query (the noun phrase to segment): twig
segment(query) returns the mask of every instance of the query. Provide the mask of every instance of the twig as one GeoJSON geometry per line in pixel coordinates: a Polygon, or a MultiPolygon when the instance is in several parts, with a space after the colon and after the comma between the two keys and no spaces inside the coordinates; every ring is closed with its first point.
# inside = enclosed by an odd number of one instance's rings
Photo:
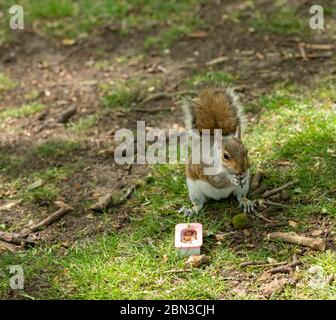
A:
{"type": "Polygon", "coordinates": [[[113,193],[108,193],[95,204],[94,205],[90,207],[90,209],[96,212],[100,212],[107,208],[112,201],[113,193]]]}
{"type": "Polygon", "coordinates": [[[250,189],[253,191],[257,189],[258,188],[263,175],[263,172],[261,171],[257,171],[253,177],[251,181],[251,184],[250,189]]]}
{"type": "Polygon", "coordinates": [[[266,198],[274,194],[278,193],[283,190],[292,185],[298,182],[298,180],[294,180],[294,181],[289,182],[282,186],[268,191],[263,194],[262,197],[262,198],[266,198]]]}
{"type": "Polygon", "coordinates": [[[308,60],[305,50],[305,44],[303,43],[299,43],[298,47],[302,58],[304,60],[308,60]]]}
{"type": "Polygon", "coordinates": [[[37,238],[33,236],[28,234],[16,233],[12,233],[4,232],[0,231],[0,240],[10,243],[12,243],[20,245],[25,245],[34,244],[36,239],[37,238]]]}
{"type": "Polygon", "coordinates": [[[56,203],[60,208],[60,209],[52,214],[48,217],[40,222],[34,225],[29,227],[29,231],[31,232],[35,232],[40,230],[46,227],[55,222],[65,215],[73,210],[73,208],[66,204],[62,202],[58,202],[56,203]]]}
{"type": "MultiPolygon", "coordinates": [[[[325,51],[323,52],[307,54],[306,57],[309,59],[329,58],[334,56],[334,52],[332,51],[325,51]]],[[[301,53],[297,53],[299,54],[290,54],[287,56],[283,58],[283,60],[300,59],[302,59],[302,57],[301,53]]]]}
{"type": "Polygon", "coordinates": [[[251,193],[251,197],[253,198],[260,194],[261,194],[267,190],[269,188],[265,185],[262,185],[256,189],[252,192],[251,193]]]}
{"type": "Polygon", "coordinates": [[[267,199],[264,203],[264,204],[275,207],[280,208],[288,208],[288,205],[280,203],[275,202],[268,200],[267,199]]]}
{"type": "Polygon", "coordinates": [[[247,261],[243,262],[238,266],[243,267],[251,266],[264,263],[263,261],[247,261]]]}
{"type": "Polygon", "coordinates": [[[264,267],[277,266],[287,264],[287,262],[282,262],[266,263],[262,261],[248,261],[243,263],[242,264],[241,262],[240,267],[246,267],[250,266],[257,267],[264,267]]]}
{"type": "Polygon", "coordinates": [[[133,165],[132,163],[128,165],[127,170],[128,175],[130,175],[132,171],[133,165]]]}
{"type": "Polygon", "coordinates": [[[289,233],[275,232],[267,235],[267,239],[272,241],[276,241],[281,240],[285,242],[286,242],[303,246],[309,247],[315,250],[325,250],[326,246],[326,243],[324,239],[316,239],[298,235],[298,234],[291,232],[289,233]]]}
{"type": "Polygon", "coordinates": [[[332,57],[334,56],[334,52],[330,51],[326,51],[324,52],[309,54],[307,54],[307,56],[309,59],[313,59],[326,58],[332,57]]]}
{"type": "Polygon", "coordinates": [[[267,208],[261,211],[260,213],[263,215],[265,214],[277,212],[279,208],[277,206],[276,208],[272,207],[267,207],[267,208]]]}
{"type": "MultiPolygon", "coordinates": [[[[109,193],[106,195],[97,202],[97,203],[90,207],[90,209],[96,212],[101,212],[105,209],[112,203],[113,197],[113,193],[109,193]]],[[[124,201],[128,199],[133,192],[139,185],[139,183],[133,185],[126,190],[126,192],[120,199],[113,203],[113,205],[119,205],[123,203],[124,201]]]]}
{"type": "Polygon", "coordinates": [[[141,183],[137,183],[129,187],[123,197],[121,197],[118,201],[113,204],[115,205],[119,205],[128,199],[131,195],[136,189],[140,184],[141,183]]]}
{"type": "Polygon", "coordinates": [[[210,66],[222,63],[228,60],[229,58],[226,56],[220,56],[222,57],[218,57],[211,60],[207,62],[206,63],[207,66],[210,66]]]}
{"type": "Polygon", "coordinates": [[[328,50],[326,51],[332,50],[334,46],[330,44],[305,44],[305,47],[309,49],[318,50],[328,50]]]}
{"type": "Polygon", "coordinates": [[[336,275],[332,274],[330,275],[329,275],[325,282],[325,283],[329,285],[330,284],[335,280],[335,276],[336,275]]]}
{"type": "Polygon", "coordinates": [[[162,272],[166,274],[169,273],[177,273],[190,272],[193,270],[191,269],[171,269],[173,270],[169,270],[162,272]]]}
{"type": "Polygon", "coordinates": [[[276,223],[276,221],[268,219],[261,214],[263,213],[256,212],[255,215],[259,218],[267,222],[272,223],[276,223]]]}
{"type": "Polygon", "coordinates": [[[302,262],[297,259],[296,255],[293,256],[293,261],[284,265],[270,269],[270,270],[267,271],[272,274],[279,273],[287,273],[291,272],[294,268],[302,263],[302,262]]]}

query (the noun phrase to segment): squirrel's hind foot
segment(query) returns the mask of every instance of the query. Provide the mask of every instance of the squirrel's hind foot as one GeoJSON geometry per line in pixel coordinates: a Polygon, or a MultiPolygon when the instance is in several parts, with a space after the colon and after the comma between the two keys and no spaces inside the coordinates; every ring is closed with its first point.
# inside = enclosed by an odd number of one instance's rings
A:
{"type": "Polygon", "coordinates": [[[245,197],[244,197],[240,200],[239,204],[239,208],[243,208],[244,213],[248,213],[250,214],[254,212],[255,212],[255,207],[254,202],[250,200],[245,197]]]}

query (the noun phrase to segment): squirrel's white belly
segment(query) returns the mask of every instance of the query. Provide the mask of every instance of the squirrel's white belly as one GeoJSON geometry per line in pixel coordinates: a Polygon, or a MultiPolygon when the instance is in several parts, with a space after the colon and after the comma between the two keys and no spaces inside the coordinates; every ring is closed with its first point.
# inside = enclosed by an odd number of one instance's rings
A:
{"type": "Polygon", "coordinates": [[[232,186],[225,188],[219,189],[212,186],[212,185],[205,181],[201,180],[193,180],[189,178],[187,178],[187,183],[189,190],[189,194],[192,195],[196,196],[197,198],[202,194],[211,199],[217,200],[221,199],[226,198],[238,187],[236,186],[232,186]]]}

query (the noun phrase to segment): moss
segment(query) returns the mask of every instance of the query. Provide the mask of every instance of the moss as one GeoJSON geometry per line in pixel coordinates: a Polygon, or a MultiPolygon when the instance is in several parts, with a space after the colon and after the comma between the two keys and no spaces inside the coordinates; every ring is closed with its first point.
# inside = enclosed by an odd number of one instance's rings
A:
{"type": "Polygon", "coordinates": [[[233,226],[237,229],[243,229],[247,227],[248,223],[248,216],[245,214],[238,214],[233,217],[232,222],[233,226]]]}

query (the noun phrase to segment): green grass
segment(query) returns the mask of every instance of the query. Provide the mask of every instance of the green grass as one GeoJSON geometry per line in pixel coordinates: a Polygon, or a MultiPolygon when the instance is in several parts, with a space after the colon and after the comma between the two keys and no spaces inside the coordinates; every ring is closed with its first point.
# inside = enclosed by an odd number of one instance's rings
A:
{"type": "Polygon", "coordinates": [[[21,194],[21,199],[26,203],[40,204],[41,203],[49,203],[55,200],[59,192],[59,191],[54,185],[48,184],[48,186],[42,186],[33,190],[29,191],[25,191],[25,192],[21,194]]]}
{"type": "MultiPolygon", "coordinates": [[[[0,73],[0,93],[2,93],[9,90],[14,89],[17,85],[18,84],[13,81],[7,76],[3,73],[0,73]]],[[[1,41],[0,39],[0,43],[1,45],[1,41]]],[[[0,38],[1,40],[1,35],[0,38]]]]}
{"type": "MultiPolygon", "coordinates": [[[[99,0],[95,1],[87,0],[80,0],[76,1],[66,0],[21,0],[20,3],[24,8],[25,12],[25,23],[31,25],[34,23],[39,26],[42,32],[52,36],[75,38],[79,36],[85,36],[95,28],[112,23],[120,26],[120,32],[127,33],[135,28],[145,30],[149,30],[155,27],[160,28],[169,20],[170,24],[184,25],[184,19],[185,15],[190,15],[197,2],[196,0],[171,0],[162,2],[153,0],[136,0],[132,1],[122,0],[99,0]]],[[[10,6],[17,3],[13,0],[0,0],[0,10],[7,13],[10,6]]],[[[6,30],[9,17],[5,17],[2,30],[2,35],[3,41],[8,40],[9,30],[6,30]]]]}
{"type": "Polygon", "coordinates": [[[112,90],[109,94],[105,95],[102,99],[103,105],[108,108],[115,108],[120,107],[123,109],[129,109],[135,100],[137,96],[137,92],[127,87],[123,86],[112,90]]]}
{"type": "Polygon", "coordinates": [[[110,83],[100,83],[99,86],[102,103],[105,108],[116,109],[116,108],[122,110],[122,111],[129,110],[142,98],[148,95],[148,89],[152,87],[156,88],[161,86],[161,80],[153,77],[152,79],[146,80],[142,80],[135,78],[128,80],[110,83]]]}
{"type": "Polygon", "coordinates": [[[230,74],[223,71],[210,71],[199,74],[197,74],[187,81],[188,85],[196,86],[202,82],[207,81],[209,82],[228,85],[233,83],[234,81],[234,77],[230,74]]]}
{"type": "Polygon", "coordinates": [[[77,133],[80,133],[93,127],[96,126],[96,125],[98,121],[98,115],[94,114],[93,114],[91,115],[90,115],[83,117],[80,118],[79,121],[71,123],[69,126],[70,130],[72,130],[77,133]]]}
{"type": "Polygon", "coordinates": [[[58,168],[50,168],[43,170],[35,171],[29,175],[29,181],[28,185],[25,189],[21,188],[21,191],[18,196],[19,198],[23,199],[24,202],[29,203],[38,204],[42,202],[45,203],[50,203],[56,199],[60,192],[63,183],[73,174],[74,170],[78,169],[78,164],[74,163],[75,164],[68,164],[65,166],[58,168]],[[32,189],[27,187],[37,181],[41,181],[40,186],[32,189]]]}
{"type": "Polygon", "coordinates": [[[22,163],[22,159],[20,157],[12,155],[8,155],[4,153],[2,154],[0,154],[0,172],[8,172],[17,167],[22,163]]]}
{"type": "Polygon", "coordinates": [[[68,140],[52,139],[36,146],[32,151],[32,154],[40,158],[56,158],[67,155],[68,154],[79,149],[79,142],[70,140],[68,140]]]}
{"type": "Polygon", "coordinates": [[[44,110],[46,107],[45,105],[38,103],[30,103],[32,104],[27,104],[17,108],[11,107],[0,111],[0,119],[5,120],[3,119],[16,118],[20,118],[30,116],[40,112],[44,110]]]}
{"type": "MultiPolygon", "coordinates": [[[[261,245],[252,250],[243,246],[239,251],[230,246],[232,241],[229,237],[219,244],[210,236],[204,238],[203,252],[211,256],[210,264],[188,273],[170,274],[164,271],[182,268],[184,259],[177,255],[173,246],[174,225],[185,220],[177,211],[181,206],[190,206],[182,165],[158,165],[152,167],[153,177],[147,180],[147,184],[139,188],[128,203],[129,208],[139,208],[129,212],[130,223],[121,230],[68,248],[66,256],[59,245],[30,249],[19,255],[8,253],[2,256],[0,269],[4,271],[9,264],[22,264],[26,274],[26,291],[13,292],[8,287],[8,273],[0,279],[0,293],[2,297],[29,295],[38,298],[51,299],[60,298],[95,299],[252,299],[259,298],[260,282],[251,280],[248,292],[238,295],[230,279],[230,272],[239,272],[239,279],[246,279],[252,272],[259,277],[262,273],[261,268],[251,267],[243,270],[237,266],[241,261],[274,259],[278,261],[289,260],[299,247],[282,243],[273,243],[275,247],[269,247],[257,227],[249,227],[250,233],[259,232],[261,245]],[[41,278],[49,285],[39,289],[41,278]]],[[[262,105],[259,124],[249,127],[244,138],[251,158],[252,168],[261,167],[265,173],[265,183],[270,186],[277,186],[294,179],[300,180],[296,186],[289,189],[291,203],[284,215],[298,220],[298,228],[286,227],[280,230],[303,232],[318,228],[309,220],[320,213],[332,220],[336,215],[336,203],[334,195],[336,182],[335,161],[335,145],[336,116],[334,109],[336,79],[331,78],[313,83],[312,89],[297,85],[277,87],[269,94],[261,97],[257,103],[262,105]],[[277,160],[288,160],[293,164],[285,170],[276,165],[277,160]]],[[[306,251],[301,258],[303,264],[295,274],[298,279],[299,286],[287,285],[282,293],[274,292],[270,299],[336,299],[336,291],[331,284],[317,290],[311,287],[314,275],[308,272],[310,265],[321,265],[325,278],[335,271],[336,254],[329,250],[324,252],[306,251]]],[[[232,217],[240,212],[234,200],[208,203],[203,213],[197,219],[209,235],[219,232],[231,223],[232,217]]],[[[26,194],[24,199],[37,204],[43,199],[54,200],[63,180],[72,171],[61,168],[35,172],[30,176],[29,183],[41,178],[44,185],[26,194]]],[[[77,145],[62,141],[51,141],[38,147],[37,157],[50,157],[70,152],[77,145]]],[[[116,214],[120,208],[111,208],[107,214],[116,214]]]]}
{"type": "Polygon", "coordinates": [[[264,11],[256,10],[251,25],[254,29],[258,31],[275,33],[283,35],[303,35],[309,31],[308,16],[307,12],[307,18],[304,18],[297,14],[294,7],[287,4],[283,4],[283,2],[279,5],[275,5],[271,12],[266,14],[264,11]]]}
{"type": "MultiPolygon", "coordinates": [[[[141,208],[141,213],[130,213],[130,224],[119,232],[68,249],[66,256],[60,254],[59,245],[29,250],[20,255],[6,254],[0,263],[3,267],[10,264],[22,264],[26,272],[26,281],[28,288],[34,288],[39,281],[37,275],[43,270],[42,277],[47,279],[48,287],[33,294],[31,289],[24,293],[40,298],[117,299],[237,299],[230,281],[223,278],[224,270],[237,270],[237,264],[243,260],[264,260],[271,258],[281,261],[290,260],[297,247],[280,243],[275,244],[278,250],[272,251],[263,246],[253,250],[242,248],[239,254],[230,248],[230,238],[218,245],[210,236],[205,238],[203,250],[211,256],[211,263],[190,273],[168,274],[163,271],[182,267],[184,259],[177,256],[173,246],[173,235],[175,224],[185,220],[176,212],[180,207],[189,205],[182,165],[159,165],[153,167],[153,177],[135,193],[135,197],[130,201],[129,206],[141,208]]],[[[329,217],[335,217],[336,200],[327,195],[333,192],[336,181],[334,169],[335,154],[329,150],[335,150],[336,115],[332,111],[335,93],[334,88],[336,81],[328,81],[328,87],[323,81],[307,97],[305,88],[295,87],[276,89],[269,95],[261,97],[262,111],[259,125],[249,128],[245,138],[251,155],[253,167],[259,166],[265,170],[267,185],[279,185],[295,178],[299,179],[298,185],[289,191],[292,199],[292,204],[285,214],[299,219],[299,230],[314,229],[307,222],[313,214],[322,212],[329,217]],[[284,171],[274,164],[274,160],[290,160],[294,165],[284,171]]],[[[335,270],[335,254],[331,251],[306,253],[302,258],[304,265],[296,274],[302,286],[295,288],[287,285],[283,293],[274,293],[270,299],[316,298],[336,299],[336,292],[333,287],[328,285],[316,291],[309,286],[313,276],[307,271],[311,265],[322,265],[326,277],[335,270]]],[[[220,232],[239,211],[233,201],[208,203],[203,215],[197,219],[209,234],[220,232]]],[[[53,169],[31,175],[31,180],[40,178],[49,183],[30,194],[29,201],[37,202],[44,198],[54,200],[53,186],[65,177],[63,172],[53,169]]],[[[63,144],[48,143],[40,149],[39,155],[48,156],[55,153],[55,149],[68,150],[63,144]]],[[[260,284],[252,283],[250,292],[238,297],[245,299],[257,298],[253,291],[258,291],[260,284]]],[[[4,297],[10,292],[7,286],[8,274],[0,282],[0,291],[4,297]]],[[[243,277],[251,272],[259,273],[260,269],[252,267],[240,271],[243,277]]]]}
{"type": "Polygon", "coordinates": [[[165,49],[170,47],[172,43],[180,39],[184,36],[193,31],[201,22],[197,19],[192,17],[188,17],[183,23],[183,24],[171,26],[160,32],[154,36],[150,36],[146,37],[144,41],[144,45],[145,49],[165,49]]]}
{"type": "MultiPolygon", "coordinates": [[[[59,298],[86,299],[259,299],[262,269],[254,267],[243,269],[238,266],[241,261],[274,259],[278,261],[289,261],[299,247],[278,242],[269,247],[259,227],[250,227],[249,232],[258,234],[258,247],[251,249],[243,244],[240,250],[235,250],[230,237],[218,244],[210,235],[204,238],[203,252],[211,257],[210,264],[186,273],[164,273],[169,270],[182,268],[185,259],[176,255],[173,242],[175,224],[185,221],[178,211],[182,206],[190,206],[182,165],[158,165],[152,167],[153,177],[137,190],[124,207],[111,208],[101,216],[103,222],[107,215],[115,215],[121,212],[127,212],[130,221],[119,231],[114,230],[97,238],[76,243],[67,250],[59,244],[37,246],[19,253],[4,253],[0,260],[0,298],[20,298],[55,299],[59,298]],[[22,264],[25,274],[25,289],[16,291],[10,290],[8,265],[22,264]],[[232,273],[240,283],[249,282],[248,292],[241,295],[234,291],[238,285],[230,280],[232,273]]],[[[310,220],[320,214],[333,221],[336,214],[335,186],[336,182],[335,159],[336,151],[336,116],[334,106],[336,99],[336,79],[319,79],[308,87],[296,85],[275,87],[270,93],[252,102],[261,111],[259,123],[248,128],[244,140],[248,147],[253,170],[259,166],[265,173],[265,183],[270,186],[277,186],[294,179],[299,181],[295,187],[289,189],[291,200],[289,208],[280,214],[298,220],[298,228],[287,227],[280,229],[302,232],[320,227],[310,220]],[[275,163],[279,160],[289,160],[292,165],[284,170],[275,163]]],[[[35,0],[26,3],[28,24],[34,20],[46,25],[42,30],[57,36],[76,36],[108,21],[113,17],[119,22],[123,21],[126,28],[161,26],[147,41],[150,48],[164,48],[191,30],[186,25],[190,13],[185,16],[180,14],[189,10],[195,1],[87,1],[83,0],[58,2],[49,0],[43,2],[35,0]],[[173,21],[166,24],[167,17],[173,21]]],[[[16,189],[14,197],[33,208],[43,202],[49,204],[68,189],[67,179],[79,168],[76,163],[60,167],[36,168],[12,177],[9,173],[21,167],[23,159],[12,154],[0,153],[0,197],[4,197],[7,190],[16,189]],[[40,179],[43,185],[31,190],[26,187],[40,179]]],[[[295,273],[299,284],[295,286],[287,285],[282,293],[274,293],[270,299],[336,299],[335,285],[327,285],[320,289],[315,289],[310,286],[313,276],[308,270],[313,264],[322,267],[324,278],[336,272],[336,256],[333,250],[322,252],[305,251],[301,258],[303,263],[295,273]]],[[[106,108],[128,110],[147,89],[149,84],[143,84],[136,79],[115,84],[100,84],[102,102],[106,108]]],[[[222,231],[230,225],[234,215],[240,213],[235,200],[209,203],[202,214],[197,218],[208,235],[222,231]]],[[[29,155],[34,161],[44,163],[64,157],[71,157],[79,151],[80,143],[76,140],[53,139],[31,147],[29,155]]],[[[298,34],[302,32],[301,20],[297,23],[295,12],[287,13],[286,9],[281,9],[270,17],[259,16],[260,30],[289,34],[298,34]],[[280,20],[286,15],[290,15],[285,24],[280,20]]],[[[236,77],[223,71],[213,71],[195,75],[185,83],[195,86],[204,80],[232,84],[236,77]]],[[[43,110],[46,106],[30,103],[19,108],[10,108],[0,111],[0,120],[32,115],[43,110]]],[[[69,124],[67,133],[81,134],[97,124],[97,113],[82,118],[77,122],[69,124]]],[[[5,91],[15,87],[11,80],[5,77],[5,91]]],[[[102,70],[109,65],[103,60],[94,67],[102,70]]],[[[37,99],[37,93],[33,92],[25,98],[32,100],[37,99]]],[[[0,8],[10,3],[0,0],[0,8]]],[[[0,229],[8,230],[4,223],[0,229]]],[[[85,189],[85,196],[92,191],[85,189]]],[[[127,61],[123,57],[119,63],[127,61]]],[[[276,221],[281,216],[273,216],[276,221]]]]}

